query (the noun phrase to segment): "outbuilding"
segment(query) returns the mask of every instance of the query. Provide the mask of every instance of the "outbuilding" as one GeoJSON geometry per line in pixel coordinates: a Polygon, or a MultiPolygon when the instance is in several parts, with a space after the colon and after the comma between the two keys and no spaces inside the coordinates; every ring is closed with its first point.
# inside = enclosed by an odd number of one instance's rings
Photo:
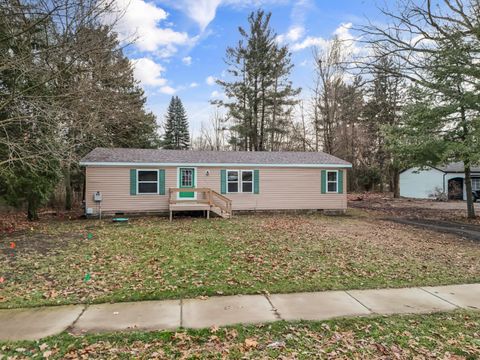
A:
{"type": "Polygon", "coordinates": [[[347,170],[351,164],[334,156],[320,152],[270,152],[212,151],[106,148],[96,148],[83,158],[79,164],[85,168],[85,207],[88,215],[96,215],[100,213],[157,212],[196,210],[212,211],[224,217],[231,216],[233,210],[345,210],[347,206],[346,185],[347,170]]]}
{"type": "MultiPolygon", "coordinates": [[[[433,198],[437,197],[440,193],[446,194],[449,200],[466,200],[465,172],[463,163],[457,162],[443,166],[419,168],[410,168],[401,172],[400,177],[400,195],[403,197],[423,199],[433,198]]],[[[472,191],[480,190],[480,167],[471,167],[472,177],[472,191]]]]}

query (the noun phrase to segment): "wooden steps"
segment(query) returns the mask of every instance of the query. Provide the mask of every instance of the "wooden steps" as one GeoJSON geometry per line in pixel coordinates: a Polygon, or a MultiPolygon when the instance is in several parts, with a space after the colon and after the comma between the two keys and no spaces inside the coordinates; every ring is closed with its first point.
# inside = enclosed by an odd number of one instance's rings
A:
{"type": "Polygon", "coordinates": [[[231,213],[229,213],[216,206],[212,206],[211,209],[212,212],[221,217],[226,219],[231,218],[231,213]]]}
{"type": "Polygon", "coordinates": [[[170,221],[173,221],[173,211],[206,211],[206,218],[210,218],[210,211],[223,218],[231,218],[233,213],[232,208],[232,200],[209,188],[204,188],[188,189],[188,192],[192,192],[196,194],[194,199],[181,199],[176,195],[181,192],[185,192],[185,189],[175,188],[169,188],[169,205],[170,221]]]}

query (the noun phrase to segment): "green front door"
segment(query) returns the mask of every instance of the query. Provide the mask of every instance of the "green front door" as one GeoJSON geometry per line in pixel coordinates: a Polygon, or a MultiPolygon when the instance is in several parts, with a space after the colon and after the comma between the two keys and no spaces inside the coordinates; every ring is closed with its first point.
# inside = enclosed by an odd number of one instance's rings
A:
{"type": "MultiPolygon", "coordinates": [[[[195,187],[195,169],[193,168],[180,168],[179,171],[179,188],[186,188],[186,189],[190,188],[190,189],[195,187]]],[[[179,195],[180,198],[188,199],[192,199],[195,198],[195,192],[190,191],[188,192],[180,192],[179,195]]]]}

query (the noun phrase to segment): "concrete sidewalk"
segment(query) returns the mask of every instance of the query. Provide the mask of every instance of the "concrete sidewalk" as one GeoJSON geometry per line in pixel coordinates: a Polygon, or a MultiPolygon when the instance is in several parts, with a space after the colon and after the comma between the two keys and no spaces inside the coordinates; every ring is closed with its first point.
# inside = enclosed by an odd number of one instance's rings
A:
{"type": "Polygon", "coordinates": [[[205,300],[195,299],[89,305],[62,306],[25,309],[0,310],[0,340],[34,340],[59,333],[66,330],[74,334],[136,330],[155,330],[185,328],[200,328],[238,324],[247,324],[268,322],[282,320],[324,320],[336,317],[366,316],[373,314],[390,314],[423,313],[453,310],[459,308],[480,310],[480,284],[467,284],[447,286],[413,288],[316,292],[310,293],[276,294],[267,296],[259,295],[212,297],[205,300]]]}

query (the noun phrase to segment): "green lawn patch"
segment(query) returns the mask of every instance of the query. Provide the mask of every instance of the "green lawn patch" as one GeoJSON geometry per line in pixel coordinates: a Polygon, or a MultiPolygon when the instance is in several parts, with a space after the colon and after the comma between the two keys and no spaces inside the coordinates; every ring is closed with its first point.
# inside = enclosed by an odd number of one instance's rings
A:
{"type": "Polygon", "coordinates": [[[260,215],[237,216],[229,220],[180,218],[170,223],[166,218],[151,218],[131,219],[129,224],[114,224],[109,220],[57,221],[41,223],[29,230],[2,237],[0,241],[0,276],[5,279],[0,285],[0,308],[54,304],[111,302],[154,299],[189,298],[203,296],[258,293],[263,292],[277,293],[339,289],[353,289],[480,282],[480,244],[463,240],[452,235],[444,235],[357,215],[338,217],[327,217],[319,214],[303,215],[260,215]],[[10,248],[10,242],[15,242],[15,249],[10,248]]]}
{"type": "Polygon", "coordinates": [[[238,359],[281,358],[310,359],[314,358],[391,359],[478,359],[480,355],[479,331],[480,327],[480,312],[456,311],[458,312],[423,315],[412,315],[347,319],[341,319],[319,322],[278,322],[264,325],[240,326],[199,330],[187,330],[155,332],[141,332],[89,335],[78,337],[65,334],[48,338],[35,342],[22,342],[0,343],[0,355],[11,356],[15,358],[40,358],[47,357],[51,359],[104,358],[162,358],[209,358],[218,359],[225,358],[238,359]]]}

